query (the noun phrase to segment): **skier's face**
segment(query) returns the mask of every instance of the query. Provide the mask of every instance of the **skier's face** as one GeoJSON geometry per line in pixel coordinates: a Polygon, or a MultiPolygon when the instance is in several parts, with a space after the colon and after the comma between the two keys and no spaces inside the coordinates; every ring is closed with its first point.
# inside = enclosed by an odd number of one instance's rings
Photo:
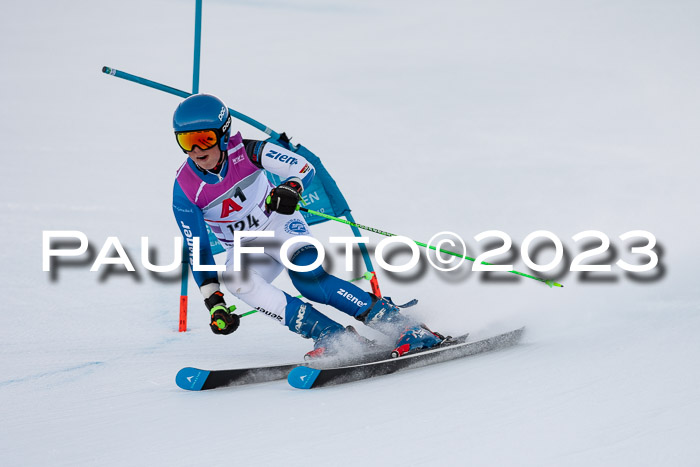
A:
{"type": "Polygon", "coordinates": [[[221,151],[217,144],[215,146],[205,150],[200,149],[199,146],[194,146],[192,151],[187,153],[190,158],[201,168],[205,170],[210,170],[215,168],[220,159],[221,151]]]}

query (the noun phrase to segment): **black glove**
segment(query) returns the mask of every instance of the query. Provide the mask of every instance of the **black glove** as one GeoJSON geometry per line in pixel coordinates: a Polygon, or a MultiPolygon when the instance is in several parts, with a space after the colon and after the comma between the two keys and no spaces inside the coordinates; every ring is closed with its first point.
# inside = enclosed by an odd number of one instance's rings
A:
{"type": "Polygon", "coordinates": [[[235,306],[227,307],[223,297],[223,292],[217,291],[208,298],[204,300],[206,305],[210,312],[211,318],[210,327],[214,333],[226,335],[233,333],[239,326],[240,322],[240,317],[233,312],[236,308],[235,306]]]}
{"type": "Polygon", "coordinates": [[[300,199],[303,188],[298,179],[293,179],[285,182],[272,189],[266,200],[266,206],[271,211],[275,211],[281,214],[288,215],[293,214],[296,210],[297,205],[300,199]]]}

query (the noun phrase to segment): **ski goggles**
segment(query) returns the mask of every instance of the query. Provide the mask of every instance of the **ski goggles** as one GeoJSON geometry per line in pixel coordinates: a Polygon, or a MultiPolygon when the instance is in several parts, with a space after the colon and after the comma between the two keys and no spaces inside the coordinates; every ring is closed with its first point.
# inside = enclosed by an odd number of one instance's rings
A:
{"type": "Polygon", "coordinates": [[[194,146],[198,146],[201,150],[206,150],[215,146],[219,140],[219,133],[215,130],[200,130],[196,131],[189,131],[176,133],[176,138],[179,145],[184,151],[189,152],[193,150],[194,146]]]}

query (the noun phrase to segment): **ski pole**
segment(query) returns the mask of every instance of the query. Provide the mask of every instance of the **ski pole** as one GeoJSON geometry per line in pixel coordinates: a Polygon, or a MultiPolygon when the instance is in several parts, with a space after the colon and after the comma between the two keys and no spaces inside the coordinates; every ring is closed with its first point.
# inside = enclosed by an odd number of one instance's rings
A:
{"type": "MultiPolygon", "coordinates": [[[[375,228],[366,226],[316,211],[311,210],[297,205],[297,210],[322,217],[349,225],[385,236],[390,237],[397,235],[375,228]]],[[[436,247],[415,240],[411,240],[419,246],[437,251],[474,262],[475,258],[442,249],[436,249],[436,247]]],[[[563,287],[563,285],[548,279],[541,278],[517,271],[513,270],[508,272],[524,277],[532,279],[546,284],[551,288],[555,286],[558,287],[563,287]]],[[[488,265],[492,265],[494,264],[481,261],[481,264],[488,265]]]]}
{"type": "MultiPolygon", "coordinates": [[[[371,273],[368,272],[364,275],[354,279],[349,280],[349,282],[354,282],[358,281],[362,279],[366,279],[370,280],[371,278],[371,273]]],[[[254,309],[247,312],[241,314],[240,313],[239,318],[241,318],[255,313],[259,311],[256,309],[254,309]]],[[[303,298],[303,294],[302,296],[301,294],[296,296],[296,298],[303,298]]]]}

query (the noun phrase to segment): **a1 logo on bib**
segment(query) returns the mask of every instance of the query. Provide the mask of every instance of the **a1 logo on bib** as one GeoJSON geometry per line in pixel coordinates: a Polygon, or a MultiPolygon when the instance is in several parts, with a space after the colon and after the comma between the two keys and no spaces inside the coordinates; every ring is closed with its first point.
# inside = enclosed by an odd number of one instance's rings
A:
{"type": "Polygon", "coordinates": [[[231,199],[229,198],[223,201],[222,205],[222,209],[220,217],[223,218],[227,217],[233,212],[239,211],[243,208],[231,199]]]}
{"type": "Polygon", "coordinates": [[[305,223],[297,219],[292,219],[286,223],[284,228],[287,233],[300,235],[309,233],[305,223]]]}

